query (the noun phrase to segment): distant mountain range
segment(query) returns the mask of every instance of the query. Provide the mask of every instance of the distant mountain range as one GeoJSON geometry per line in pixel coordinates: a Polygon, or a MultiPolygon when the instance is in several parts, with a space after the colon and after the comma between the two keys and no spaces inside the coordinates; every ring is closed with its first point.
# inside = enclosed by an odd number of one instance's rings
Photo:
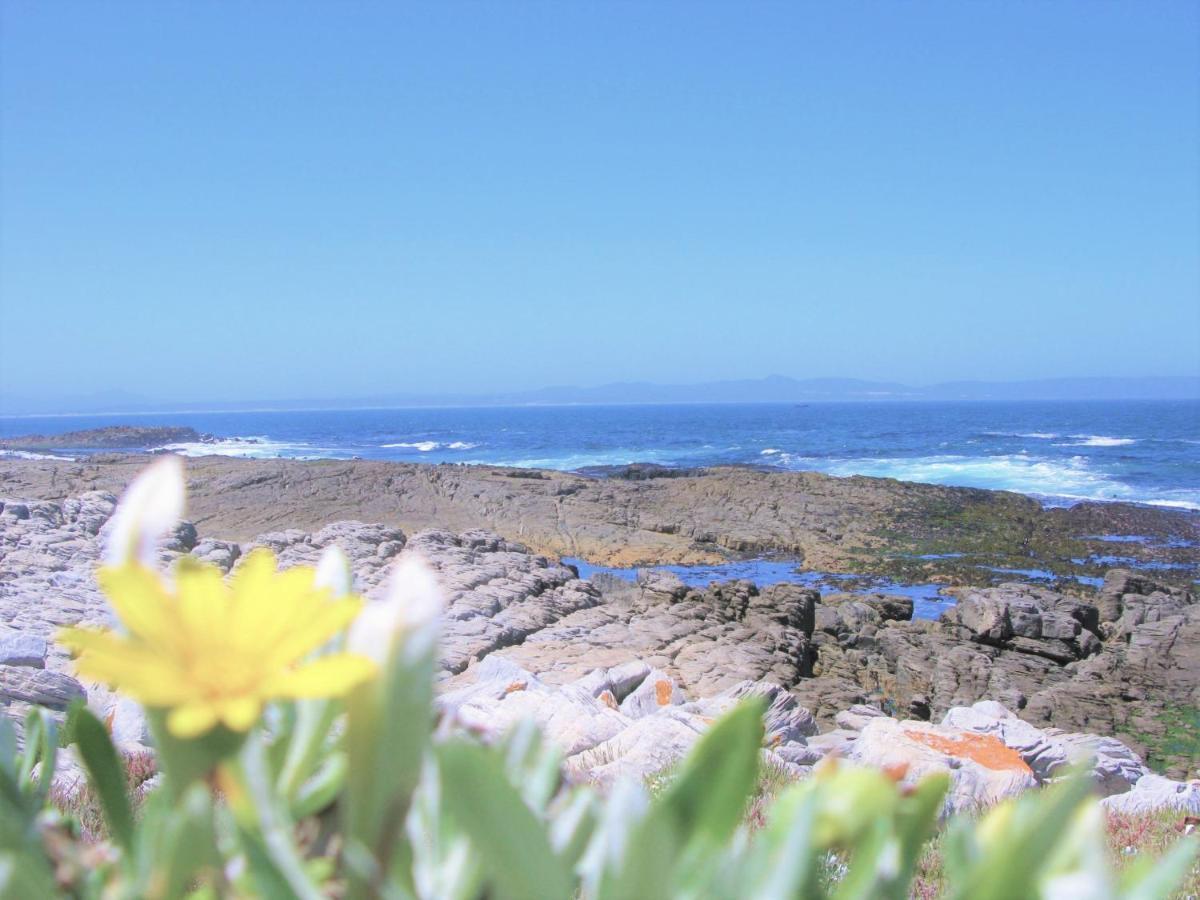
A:
{"type": "Polygon", "coordinates": [[[269,400],[174,403],[123,392],[109,392],[47,400],[35,400],[0,395],[0,414],[9,415],[178,412],[258,410],[340,409],[382,407],[487,406],[716,403],[800,403],[866,401],[974,401],[1200,399],[1200,375],[1129,378],[1063,378],[1008,382],[962,381],[917,387],[897,383],[838,378],[797,379],[776,374],[760,379],[730,380],[688,385],[667,385],[644,382],[620,382],[594,387],[556,386],[527,391],[484,394],[385,394],[331,400],[311,398],[269,400]]]}

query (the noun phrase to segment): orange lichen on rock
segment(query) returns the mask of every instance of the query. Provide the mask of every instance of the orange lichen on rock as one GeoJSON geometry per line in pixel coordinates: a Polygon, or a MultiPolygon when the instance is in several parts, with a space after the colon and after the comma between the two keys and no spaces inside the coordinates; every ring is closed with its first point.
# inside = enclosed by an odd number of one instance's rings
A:
{"type": "Polygon", "coordinates": [[[908,773],[909,767],[909,763],[895,763],[883,767],[883,774],[890,780],[897,783],[902,782],[908,773]]]}
{"type": "Polygon", "coordinates": [[[597,698],[600,702],[612,709],[618,710],[619,706],[612,691],[606,689],[599,694],[597,698]]]}
{"type": "Polygon", "coordinates": [[[1030,769],[1018,753],[1005,745],[996,737],[984,734],[962,733],[958,737],[917,730],[905,730],[905,736],[919,743],[953,757],[969,759],[986,768],[999,771],[1012,770],[1032,773],[1030,769]]]}
{"type": "Polygon", "coordinates": [[[666,679],[661,679],[656,682],[655,687],[656,701],[659,706],[666,706],[670,704],[673,692],[673,687],[671,682],[666,679]]]}
{"type": "Polygon", "coordinates": [[[518,680],[510,683],[505,689],[504,694],[506,695],[520,691],[525,690],[527,686],[527,682],[523,680],[518,680]]]}

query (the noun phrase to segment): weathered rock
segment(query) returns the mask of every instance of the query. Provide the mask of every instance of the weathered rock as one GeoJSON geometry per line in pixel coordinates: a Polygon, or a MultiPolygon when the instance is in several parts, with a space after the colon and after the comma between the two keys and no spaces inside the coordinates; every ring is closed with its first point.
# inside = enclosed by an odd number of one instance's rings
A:
{"type": "Polygon", "coordinates": [[[0,665],[0,703],[6,704],[15,701],[43,706],[55,710],[64,710],[73,700],[86,698],[86,692],[80,683],[67,675],[35,668],[0,665]]]}
{"type": "Polygon", "coordinates": [[[37,635],[21,632],[0,633],[0,665],[17,666],[24,666],[44,669],[48,651],[47,641],[37,635]]]}
{"type": "Polygon", "coordinates": [[[849,731],[860,732],[872,719],[887,716],[884,712],[873,707],[862,704],[857,704],[837,714],[834,720],[839,728],[849,731]]]}
{"type": "Polygon", "coordinates": [[[1022,720],[998,703],[984,700],[969,707],[955,707],[947,712],[941,724],[965,731],[995,736],[1008,747],[1016,751],[1029,766],[1041,783],[1062,774],[1070,765],[1088,763],[1100,793],[1106,796],[1127,791],[1149,771],[1132,750],[1116,739],[1087,734],[1069,733],[1054,729],[1042,730],[1022,720]]]}
{"type": "Polygon", "coordinates": [[[100,428],[49,435],[39,434],[0,438],[0,448],[33,450],[70,448],[75,449],[142,449],[162,446],[166,444],[201,441],[203,436],[193,428],[177,426],[109,426],[100,428]]]}
{"type": "Polygon", "coordinates": [[[1100,617],[1105,624],[1108,637],[1129,640],[1138,626],[1179,617],[1195,603],[1195,598],[1189,591],[1164,585],[1153,579],[1126,570],[1118,569],[1108,573],[1097,597],[1097,606],[1100,617]]]}
{"type": "Polygon", "coordinates": [[[656,713],[664,707],[681,705],[684,701],[683,694],[675,683],[663,672],[652,669],[639,686],[628,695],[620,704],[620,711],[631,718],[635,719],[656,713]]]}
{"type": "Polygon", "coordinates": [[[817,725],[810,711],[799,705],[795,697],[780,686],[769,682],[744,681],[710,698],[696,700],[685,704],[683,709],[713,719],[717,718],[730,710],[741,700],[748,697],[758,697],[766,701],[767,707],[764,716],[764,741],[769,748],[800,742],[817,733],[817,725]]]}
{"type": "Polygon", "coordinates": [[[902,773],[905,783],[912,783],[929,774],[942,773],[949,775],[950,786],[945,803],[946,813],[985,808],[1032,787],[1037,783],[1032,771],[1019,755],[994,736],[916,721],[903,722],[888,718],[874,718],[866,724],[854,742],[849,756],[859,763],[902,773]]]}
{"type": "Polygon", "coordinates": [[[588,780],[605,786],[623,778],[640,781],[668,769],[684,757],[703,733],[709,723],[703,718],[669,706],[657,714],[633,720],[630,725],[609,739],[587,750],[567,758],[566,763],[567,772],[575,778],[588,780]]]}
{"type": "Polygon", "coordinates": [[[568,776],[607,785],[623,777],[640,781],[668,769],[684,757],[714,719],[748,696],[760,696],[769,702],[764,720],[769,760],[798,778],[806,773],[805,764],[820,757],[805,755],[804,739],[816,729],[811,715],[778,685],[744,682],[717,696],[687,701],[669,677],[640,661],[630,661],[606,670],[594,670],[567,684],[550,684],[497,653],[470,667],[437,700],[449,721],[494,739],[521,722],[532,721],[564,752],[568,776]],[[613,688],[628,691],[623,703],[618,707],[613,688]]]}
{"type": "MultiPolygon", "coordinates": [[[[935,718],[984,698],[999,701],[1052,740],[1067,757],[1086,744],[1099,751],[1098,777],[1116,791],[1137,775],[1138,739],[1101,747],[1090,735],[1162,734],[1158,716],[1173,708],[1195,708],[1200,696],[1200,612],[1191,595],[1142,578],[1114,575],[1107,589],[1112,616],[1102,626],[1100,610],[1080,598],[1026,584],[960,592],[964,603],[941,622],[909,621],[909,600],[885,595],[820,597],[815,590],[784,584],[760,589],[745,580],[692,589],[675,576],[645,571],[634,584],[614,577],[580,581],[572,568],[487,532],[426,531],[409,537],[395,527],[340,521],[311,533],[298,529],[268,532],[249,544],[215,539],[184,523],[163,544],[159,558],[166,564],[186,552],[230,571],[256,546],[270,547],[285,566],[316,563],[326,546],[339,545],[350,557],[358,590],[375,599],[382,593],[392,560],[403,551],[422,553],[438,573],[448,592],[443,663],[447,695],[474,683],[483,666],[507,665],[539,675],[505,709],[515,712],[563,688],[591,699],[582,707],[561,697],[549,702],[544,718],[576,747],[611,740],[612,713],[658,714],[658,673],[673,684],[668,703],[683,725],[718,714],[747,682],[779,685],[769,697],[778,756],[804,766],[830,751],[851,752],[857,734],[883,713],[935,718]],[[830,735],[811,736],[811,710],[822,723],[850,726],[830,735]]],[[[60,501],[5,501],[0,513],[0,625],[47,641],[61,624],[112,624],[111,615],[92,578],[102,537],[116,500],[110,494],[95,492],[60,501]]],[[[144,720],[137,709],[122,708],[101,686],[87,685],[93,707],[119,725],[123,741],[144,740],[144,720]]],[[[63,676],[71,670],[64,651],[49,643],[45,671],[63,676]]],[[[1051,777],[1059,757],[1022,750],[1040,777],[1051,777]]],[[[1187,771],[1190,761],[1178,760],[1176,772],[1187,771]]],[[[1018,725],[1003,725],[1001,739],[1018,725]]],[[[27,700],[11,700],[10,713],[27,700]]],[[[474,709],[463,700],[464,717],[474,709]]]]}
{"type": "Polygon", "coordinates": [[[1142,815],[1168,810],[1175,810],[1181,814],[1200,815],[1200,781],[1179,782],[1154,774],[1148,774],[1139,780],[1130,792],[1104,798],[1101,803],[1109,812],[1131,815],[1142,815]]]}
{"type": "Polygon", "coordinates": [[[545,681],[561,683],[578,679],[597,666],[609,667],[636,657],[663,671],[691,696],[713,695],[744,681],[770,681],[790,688],[808,673],[812,654],[808,632],[818,592],[791,585],[776,585],[760,590],[748,582],[733,582],[697,590],[655,573],[636,583],[605,584],[607,593],[545,627],[498,651],[527,669],[540,672],[545,681]]]}
{"type": "MultiPolygon", "coordinates": [[[[580,557],[596,563],[621,566],[722,562],[731,551],[755,554],[775,553],[801,559],[813,570],[856,571],[893,576],[902,568],[913,576],[934,574],[961,585],[982,574],[973,564],[1001,566],[1019,556],[1031,566],[1095,574],[1070,562],[1070,555],[1087,553],[1079,534],[1197,535],[1195,517],[1183,512],[1112,503],[1082,504],[1069,510],[1043,509],[1036,500],[1012,494],[869,478],[842,479],[818,474],[717,467],[670,478],[590,478],[563,472],[519,472],[513,468],[358,461],[247,460],[213,456],[189,460],[189,514],[204,536],[248,542],[260,534],[294,527],[313,533],[333,521],[352,519],[382,523],[413,533],[434,528],[459,532],[482,528],[524,543],[543,555],[580,557]],[[971,549],[972,565],[950,558],[905,561],[901,556],[929,543],[971,549]]],[[[144,465],[144,458],[115,455],[82,463],[53,460],[1,460],[0,473],[6,495],[15,499],[60,499],[99,489],[117,494],[144,465]]],[[[1155,556],[1149,546],[1131,545],[1127,552],[1142,559],[1155,556]]]]}

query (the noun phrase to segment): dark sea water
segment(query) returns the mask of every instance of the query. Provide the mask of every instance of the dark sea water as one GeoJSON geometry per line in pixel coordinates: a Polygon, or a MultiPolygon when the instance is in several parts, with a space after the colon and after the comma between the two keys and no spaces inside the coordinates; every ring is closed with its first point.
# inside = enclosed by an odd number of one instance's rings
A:
{"type": "Polygon", "coordinates": [[[275,411],[0,418],[0,435],[62,432],[113,424],[184,424],[221,438],[217,443],[179,445],[171,448],[190,455],[215,454],[246,457],[349,458],[493,464],[564,469],[646,462],[676,467],[738,463],[825,472],[836,476],[871,475],[912,481],[1019,491],[1057,505],[1083,500],[1124,500],[1182,509],[1200,509],[1200,401],[1139,402],[875,403],[407,409],[332,411],[275,411]]]}

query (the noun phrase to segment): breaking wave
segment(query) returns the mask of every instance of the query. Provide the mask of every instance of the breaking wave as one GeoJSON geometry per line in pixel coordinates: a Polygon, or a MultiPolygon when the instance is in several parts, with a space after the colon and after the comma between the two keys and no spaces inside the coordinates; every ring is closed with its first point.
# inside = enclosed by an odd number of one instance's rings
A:
{"type": "Polygon", "coordinates": [[[1187,489],[1146,492],[1124,483],[1109,474],[1092,468],[1086,458],[1078,455],[1065,459],[1051,459],[1021,453],[981,457],[946,455],[898,458],[826,459],[785,454],[774,457],[787,468],[814,470],[840,477],[859,475],[888,478],[905,481],[1012,491],[1041,497],[1075,501],[1124,501],[1180,509],[1200,510],[1200,491],[1187,489]]]}
{"type": "Polygon", "coordinates": [[[1113,447],[1126,446],[1136,443],[1136,439],[1112,437],[1100,435],[1071,435],[1075,440],[1057,445],[1061,446],[1102,447],[1113,447]]]}
{"type": "Polygon", "coordinates": [[[172,443],[156,448],[156,452],[171,452],[187,457],[218,456],[252,459],[277,459],[281,458],[298,459],[350,458],[351,452],[301,443],[293,443],[275,440],[262,436],[246,436],[225,438],[209,441],[172,443]]]}
{"type": "Polygon", "coordinates": [[[424,441],[387,443],[379,446],[388,449],[409,449],[424,453],[430,452],[441,449],[456,450],[466,450],[478,448],[479,444],[465,441],[456,441],[445,443],[429,440],[424,441]]]}
{"type": "Polygon", "coordinates": [[[58,460],[75,461],[77,458],[73,456],[20,450],[0,449],[0,458],[10,458],[34,460],[58,460]]]}

